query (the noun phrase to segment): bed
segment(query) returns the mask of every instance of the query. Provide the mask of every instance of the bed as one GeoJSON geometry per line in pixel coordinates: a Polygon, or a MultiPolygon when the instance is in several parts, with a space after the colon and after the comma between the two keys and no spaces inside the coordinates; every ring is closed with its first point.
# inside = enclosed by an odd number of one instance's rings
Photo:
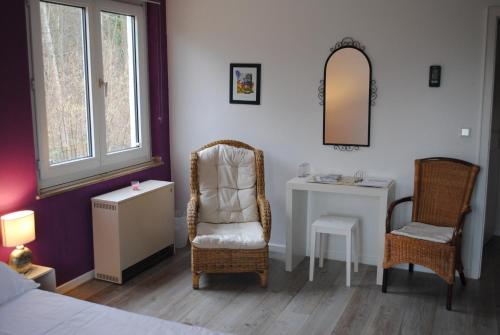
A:
{"type": "Polygon", "coordinates": [[[29,283],[27,280],[16,274],[19,278],[13,278],[12,273],[5,274],[5,268],[0,262],[0,296],[4,294],[4,300],[0,302],[0,335],[48,334],[53,335],[66,334],[118,334],[122,335],[133,334],[155,335],[159,334],[166,335],[192,335],[196,334],[205,335],[220,334],[204,328],[191,326],[133,313],[45,291],[35,288],[36,284],[29,283]],[[10,293],[10,297],[5,296],[10,293]]]}

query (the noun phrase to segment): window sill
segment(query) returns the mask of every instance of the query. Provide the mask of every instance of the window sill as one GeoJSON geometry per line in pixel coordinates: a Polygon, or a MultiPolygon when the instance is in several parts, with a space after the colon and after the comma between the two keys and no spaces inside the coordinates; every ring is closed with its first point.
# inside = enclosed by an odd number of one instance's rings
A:
{"type": "Polygon", "coordinates": [[[161,156],[155,156],[150,161],[143,163],[120,169],[104,173],[98,175],[59,185],[40,189],[36,197],[37,200],[50,197],[82,188],[95,184],[116,178],[138,172],[148,169],[164,165],[161,156]]]}

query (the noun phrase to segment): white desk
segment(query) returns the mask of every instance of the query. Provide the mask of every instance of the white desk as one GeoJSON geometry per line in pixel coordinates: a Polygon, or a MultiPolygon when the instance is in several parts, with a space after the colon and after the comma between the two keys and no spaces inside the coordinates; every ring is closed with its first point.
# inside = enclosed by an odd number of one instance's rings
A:
{"type": "Polygon", "coordinates": [[[377,277],[376,284],[382,285],[384,243],[386,216],[388,205],[394,198],[394,189],[395,183],[393,182],[386,188],[376,188],[355,186],[308,183],[305,178],[300,178],[296,177],[287,182],[286,191],[286,214],[287,218],[286,253],[285,257],[286,267],[286,271],[292,271],[298,263],[300,263],[306,254],[306,236],[312,222],[308,222],[308,192],[324,192],[338,194],[377,198],[379,210],[376,214],[378,227],[377,232],[377,277]]]}

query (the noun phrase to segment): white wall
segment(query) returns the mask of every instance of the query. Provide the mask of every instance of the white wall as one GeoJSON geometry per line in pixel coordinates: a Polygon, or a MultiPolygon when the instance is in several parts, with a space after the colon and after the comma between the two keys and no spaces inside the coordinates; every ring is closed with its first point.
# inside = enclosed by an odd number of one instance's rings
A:
{"type": "MultiPolygon", "coordinates": [[[[391,177],[397,181],[397,197],[412,194],[413,159],[431,156],[447,156],[477,162],[478,156],[486,10],[488,4],[500,4],[500,0],[371,0],[168,0],[167,5],[171,155],[173,179],[176,183],[176,202],[179,209],[188,201],[189,152],[213,140],[225,138],[241,140],[264,150],[266,174],[266,192],[271,203],[273,216],[272,243],[281,245],[285,244],[285,182],[296,174],[299,162],[310,162],[317,171],[351,174],[360,168],[370,175],[391,177]],[[339,152],[322,145],[322,108],[318,105],[317,88],[330,47],[345,36],[355,37],[365,45],[373,65],[373,74],[379,90],[371,121],[371,147],[355,152],[339,152]],[[230,62],[256,62],[262,64],[261,106],[232,105],[228,103],[229,67],[230,62]],[[443,67],[441,88],[428,88],[428,66],[440,63],[443,67]],[[466,139],[459,136],[461,127],[472,127],[472,136],[466,139]]],[[[479,217],[474,216],[466,228],[464,246],[466,274],[475,276],[480,252],[481,233],[479,217]]]]}
{"type": "MultiPolygon", "coordinates": [[[[493,234],[500,235],[500,221],[498,220],[500,212],[500,199],[499,195],[500,183],[500,71],[495,71],[495,79],[494,92],[491,127],[490,157],[487,196],[485,238],[490,238],[493,234]]],[[[497,55],[500,48],[500,35],[497,35],[497,55]]],[[[495,68],[500,69],[500,57],[497,57],[495,68]]]]}

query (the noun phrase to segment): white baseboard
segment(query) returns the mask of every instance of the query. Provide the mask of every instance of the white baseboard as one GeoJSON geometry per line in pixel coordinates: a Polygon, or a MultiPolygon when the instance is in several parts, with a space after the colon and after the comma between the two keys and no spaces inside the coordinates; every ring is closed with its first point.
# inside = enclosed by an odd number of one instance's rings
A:
{"type": "Polygon", "coordinates": [[[285,247],[284,245],[268,243],[269,249],[269,257],[280,261],[285,261],[285,247]]]}
{"type": "Polygon", "coordinates": [[[92,270],[79,276],[57,287],[56,290],[57,293],[64,294],[83,284],[88,281],[92,280],[94,277],[94,270],[92,270]]]}
{"type": "Polygon", "coordinates": [[[269,246],[269,250],[270,252],[274,252],[284,254],[285,252],[285,245],[279,244],[269,243],[268,246],[269,246]]]}

